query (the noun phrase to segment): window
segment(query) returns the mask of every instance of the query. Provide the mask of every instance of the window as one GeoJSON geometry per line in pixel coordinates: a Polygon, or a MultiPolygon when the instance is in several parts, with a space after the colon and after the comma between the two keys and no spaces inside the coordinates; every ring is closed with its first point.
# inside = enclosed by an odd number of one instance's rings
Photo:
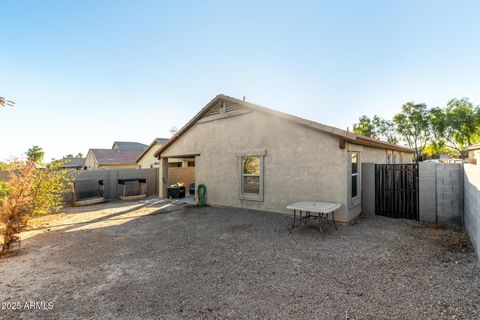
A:
{"type": "Polygon", "coordinates": [[[260,195],[260,157],[256,156],[254,157],[242,157],[242,194],[249,194],[260,195]]]}
{"type": "Polygon", "coordinates": [[[360,154],[357,152],[350,152],[349,155],[348,163],[349,181],[348,185],[349,199],[349,204],[350,208],[359,205],[361,202],[361,193],[360,158],[359,159],[360,154]]]}
{"type": "Polygon", "coordinates": [[[254,150],[247,152],[243,152],[239,154],[240,164],[240,199],[258,201],[263,201],[263,171],[265,150],[254,150]]]}
{"type": "Polygon", "coordinates": [[[358,168],[358,154],[356,153],[352,153],[351,156],[351,198],[353,199],[357,197],[358,195],[358,175],[359,177],[358,168]]]}
{"type": "Polygon", "coordinates": [[[168,167],[182,167],[182,162],[169,162],[168,165],[168,167]]]}
{"type": "Polygon", "coordinates": [[[195,167],[195,162],[193,161],[189,161],[188,163],[188,167],[195,167]]]}

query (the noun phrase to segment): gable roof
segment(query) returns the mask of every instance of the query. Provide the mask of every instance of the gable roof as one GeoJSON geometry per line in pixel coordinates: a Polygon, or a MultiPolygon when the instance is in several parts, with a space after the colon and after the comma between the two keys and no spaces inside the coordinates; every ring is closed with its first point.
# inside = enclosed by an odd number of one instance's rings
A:
{"type": "Polygon", "coordinates": [[[219,101],[223,101],[228,102],[257,111],[262,112],[307,126],[317,130],[337,137],[343,140],[357,144],[369,146],[384,149],[393,150],[410,153],[414,153],[411,149],[372,138],[334,127],[330,126],[278,111],[255,104],[241,100],[221,94],[219,94],[213,99],[202,109],[164,145],[156,152],[154,156],[158,157],[164,150],[173,143],[191,127],[204,116],[207,115],[210,110],[216,106],[219,101]]]}
{"type": "Polygon", "coordinates": [[[131,142],[119,141],[115,141],[112,147],[112,149],[121,150],[138,150],[142,151],[146,149],[148,146],[144,144],[137,142],[131,142]]]}
{"type": "Polygon", "coordinates": [[[69,157],[67,158],[63,158],[61,167],[64,168],[76,168],[81,167],[83,166],[86,159],[87,158],[73,158],[69,157]]]}
{"type": "Polygon", "coordinates": [[[96,161],[98,165],[110,165],[135,164],[138,157],[143,151],[141,150],[127,150],[105,149],[90,149],[89,152],[91,152],[96,161]]]}
{"type": "Polygon", "coordinates": [[[142,153],[137,159],[136,162],[139,162],[144,155],[153,147],[158,144],[159,145],[161,146],[168,142],[169,139],[167,138],[156,138],[142,153]]]}

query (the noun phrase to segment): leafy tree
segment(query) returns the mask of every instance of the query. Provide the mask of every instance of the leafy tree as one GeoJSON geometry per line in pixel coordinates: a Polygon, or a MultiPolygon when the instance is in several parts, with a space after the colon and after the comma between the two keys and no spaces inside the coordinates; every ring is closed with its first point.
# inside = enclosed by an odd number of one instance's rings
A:
{"type": "Polygon", "coordinates": [[[359,122],[354,124],[353,125],[353,131],[354,133],[370,137],[374,137],[374,127],[371,120],[368,116],[364,115],[359,118],[359,122]]]}
{"type": "Polygon", "coordinates": [[[34,162],[36,163],[40,163],[43,161],[44,155],[44,151],[38,146],[35,145],[28,149],[27,153],[26,153],[29,160],[34,162]]]}
{"type": "Polygon", "coordinates": [[[392,121],[386,120],[376,115],[371,119],[367,116],[364,115],[359,118],[359,122],[353,125],[353,131],[354,133],[374,138],[392,143],[397,143],[398,141],[396,136],[395,127],[392,121]]]}
{"type": "Polygon", "coordinates": [[[6,253],[11,250],[13,244],[19,240],[18,234],[24,230],[28,224],[29,218],[36,215],[51,213],[59,210],[63,202],[63,193],[67,191],[72,177],[64,170],[60,169],[59,162],[55,163],[44,169],[37,169],[33,160],[26,163],[15,161],[8,164],[8,178],[0,183],[0,222],[1,252],[6,253]]]}
{"type": "Polygon", "coordinates": [[[83,158],[83,153],[79,152],[78,154],[77,152],[76,158],[83,158]]]}
{"type": "Polygon", "coordinates": [[[412,102],[408,102],[402,106],[402,111],[394,116],[393,121],[396,126],[396,130],[402,139],[410,148],[414,149],[416,160],[419,160],[425,147],[428,143],[431,137],[430,130],[430,123],[429,112],[425,103],[416,104],[412,102]]]}
{"type": "Polygon", "coordinates": [[[430,110],[430,115],[432,132],[439,147],[444,147],[452,149],[459,153],[464,158],[467,154],[466,148],[473,143],[479,141],[480,131],[480,111],[478,107],[473,105],[467,98],[462,99],[453,99],[449,101],[446,108],[434,108],[430,110]]]}

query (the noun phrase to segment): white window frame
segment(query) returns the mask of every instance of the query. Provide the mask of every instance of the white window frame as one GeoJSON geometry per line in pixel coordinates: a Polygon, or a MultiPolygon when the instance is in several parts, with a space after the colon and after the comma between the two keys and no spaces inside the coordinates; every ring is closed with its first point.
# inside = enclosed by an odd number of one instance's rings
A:
{"type": "Polygon", "coordinates": [[[357,206],[361,204],[361,170],[360,153],[358,152],[348,152],[348,159],[347,163],[348,167],[347,173],[348,171],[348,198],[349,208],[351,208],[357,206]],[[354,197],[352,197],[352,178],[353,176],[357,176],[357,195],[354,197]],[[357,173],[352,173],[352,155],[355,154],[357,158],[357,173]]]}
{"type": "Polygon", "coordinates": [[[259,150],[249,150],[238,152],[237,154],[239,166],[238,165],[239,171],[240,181],[239,188],[240,186],[239,199],[243,200],[258,201],[264,201],[264,158],[266,154],[266,149],[261,149],[259,150]],[[243,189],[244,178],[245,174],[243,174],[243,157],[259,157],[260,163],[259,186],[259,194],[252,194],[243,192],[244,188],[243,189]]]}

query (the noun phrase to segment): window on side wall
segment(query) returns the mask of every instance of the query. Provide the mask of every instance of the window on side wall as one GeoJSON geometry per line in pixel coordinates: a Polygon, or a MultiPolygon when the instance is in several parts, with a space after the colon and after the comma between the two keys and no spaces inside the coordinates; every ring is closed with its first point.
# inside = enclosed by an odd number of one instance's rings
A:
{"type": "Polygon", "coordinates": [[[350,207],[356,206],[356,205],[360,204],[361,195],[360,197],[361,187],[360,164],[359,153],[355,152],[351,152],[349,155],[349,162],[348,166],[349,166],[348,171],[350,176],[349,179],[349,199],[350,207]]]}
{"type": "Polygon", "coordinates": [[[240,157],[240,170],[241,174],[240,179],[240,199],[258,201],[263,201],[263,174],[264,158],[264,154],[254,153],[252,155],[246,154],[242,154],[240,157]]]}

